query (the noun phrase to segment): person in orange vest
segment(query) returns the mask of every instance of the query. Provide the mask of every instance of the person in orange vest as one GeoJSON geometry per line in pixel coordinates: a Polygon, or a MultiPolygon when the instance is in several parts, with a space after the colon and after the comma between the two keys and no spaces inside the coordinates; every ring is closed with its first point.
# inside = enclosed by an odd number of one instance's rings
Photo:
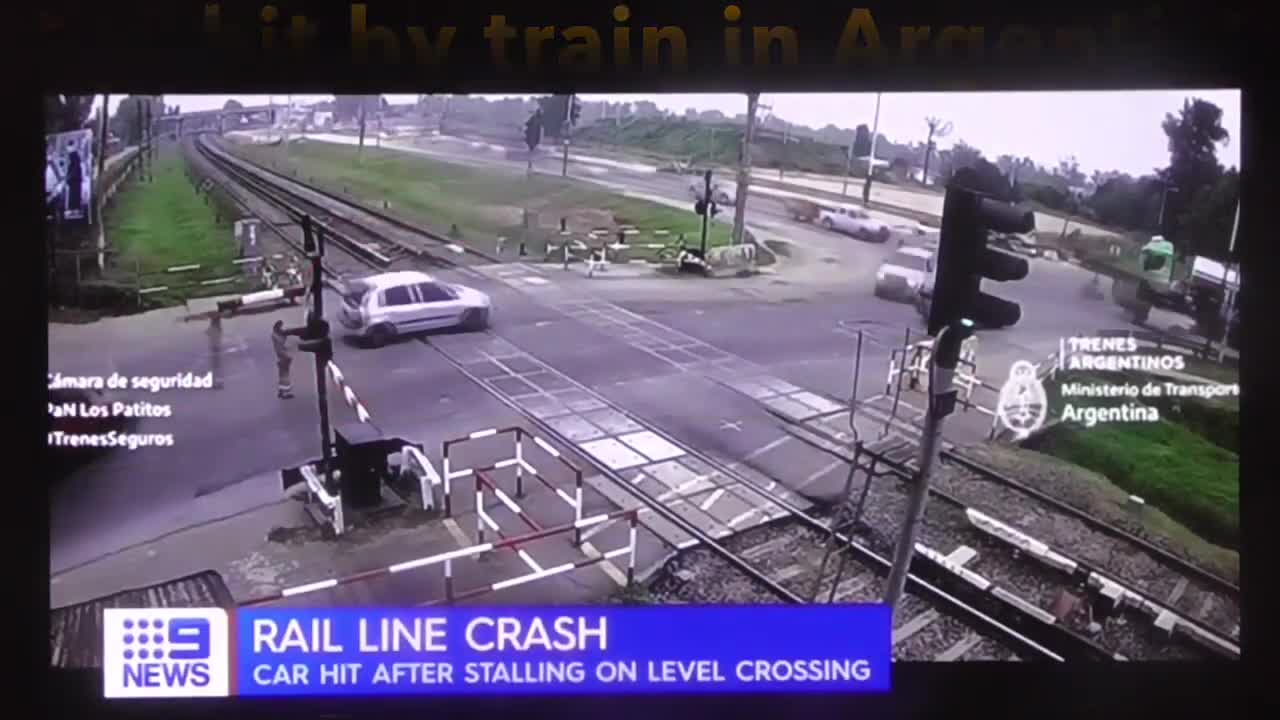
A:
{"type": "Polygon", "coordinates": [[[283,320],[277,320],[272,327],[272,344],[277,359],[278,379],[277,396],[281,399],[294,398],[290,375],[292,359],[287,343],[289,337],[284,328],[283,320]]]}

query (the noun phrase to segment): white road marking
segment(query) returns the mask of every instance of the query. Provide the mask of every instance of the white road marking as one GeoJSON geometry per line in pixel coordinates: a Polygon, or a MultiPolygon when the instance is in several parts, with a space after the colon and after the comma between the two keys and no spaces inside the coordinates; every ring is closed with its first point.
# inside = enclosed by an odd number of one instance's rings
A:
{"type": "Polygon", "coordinates": [[[793,489],[798,490],[806,487],[837,468],[846,464],[843,460],[835,460],[827,465],[811,474],[802,481],[793,489]]]}
{"type": "Polygon", "coordinates": [[[446,529],[453,538],[459,547],[465,548],[472,544],[470,540],[462,530],[456,521],[451,518],[445,518],[444,523],[446,529]]]}
{"type": "Polygon", "coordinates": [[[725,488],[718,488],[700,505],[700,509],[704,511],[708,510],[713,504],[723,496],[725,492],[725,488]]]}
{"type": "MultiPolygon", "coordinates": [[[[602,569],[618,586],[623,587],[626,585],[626,577],[617,567],[610,562],[604,561],[595,564],[602,569]]],[[[585,555],[592,559],[598,558],[602,555],[598,549],[589,542],[584,541],[581,545],[581,549],[585,555]]]]}

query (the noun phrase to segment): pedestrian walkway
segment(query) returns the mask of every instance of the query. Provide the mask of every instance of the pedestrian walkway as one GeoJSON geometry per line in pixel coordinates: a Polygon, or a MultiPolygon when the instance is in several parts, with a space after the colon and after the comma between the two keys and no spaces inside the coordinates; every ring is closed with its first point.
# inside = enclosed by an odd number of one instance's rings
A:
{"type": "MultiPolygon", "coordinates": [[[[785,516],[787,512],[759,492],[771,493],[792,505],[807,506],[805,499],[770,480],[762,487],[745,485],[737,474],[727,474],[704,459],[695,450],[635,416],[504,339],[492,336],[458,335],[433,338],[431,344],[480,385],[542,421],[605,472],[617,474],[652,499],[662,502],[692,525],[716,538],[785,516]]],[[[640,522],[675,549],[690,547],[699,542],[680,527],[644,508],[638,499],[604,477],[589,479],[588,484],[623,509],[640,509],[640,522]]]]}

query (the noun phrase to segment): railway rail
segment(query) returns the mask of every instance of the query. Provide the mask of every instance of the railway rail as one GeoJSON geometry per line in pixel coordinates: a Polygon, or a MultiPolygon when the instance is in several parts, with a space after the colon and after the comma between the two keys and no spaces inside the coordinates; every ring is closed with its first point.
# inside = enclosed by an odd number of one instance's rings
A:
{"type": "Polygon", "coordinates": [[[243,159],[205,139],[197,141],[202,153],[229,168],[245,183],[259,189],[266,199],[295,217],[307,213],[338,241],[345,251],[355,254],[371,267],[382,269],[396,269],[407,264],[422,263],[439,268],[453,268],[496,260],[474,249],[343,196],[318,187],[295,176],[243,159]]]}
{"type": "MultiPolygon", "coordinates": [[[[1093,530],[998,482],[1000,475],[952,450],[943,452],[943,464],[935,475],[920,533],[926,544],[953,548],[955,568],[1001,585],[1042,622],[1063,627],[1125,659],[1144,660],[1212,657],[1238,660],[1238,599],[1202,585],[1138,548],[1116,543],[1116,537],[1093,530]],[[1035,537],[1034,532],[1077,522],[1070,535],[1077,540],[1069,547],[1056,547],[1035,537]],[[1020,520],[1033,518],[1029,532],[999,519],[1015,512],[1020,520]],[[1217,609],[1219,614],[1210,616],[1191,607],[1217,609]]],[[[864,478],[859,494],[862,508],[855,533],[877,548],[892,548],[893,538],[877,531],[905,512],[907,485],[915,479],[916,449],[906,442],[873,451],[865,446],[851,454],[842,439],[808,425],[797,426],[796,438],[862,469],[864,478]],[[866,479],[871,466],[879,470],[866,479]]]]}
{"type": "MultiPolygon", "coordinates": [[[[1043,568],[1033,568],[1014,551],[996,552],[997,543],[966,515],[967,522],[944,518],[940,513],[971,510],[957,499],[945,505],[933,504],[907,586],[909,598],[902,607],[895,635],[916,655],[943,659],[974,657],[1067,660],[1160,656],[1159,643],[1100,643],[1051,616],[1032,601],[1004,588],[1032,581],[1050,587],[1043,568]],[[954,553],[975,546],[983,551],[981,570],[1002,579],[1000,584],[965,566],[954,553]],[[957,548],[950,556],[939,548],[957,548]]],[[[864,540],[834,518],[824,518],[787,500],[769,485],[762,485],[668,436],[664,440],[710,467],[727,483],[715,492],[734,493],[749,506],[779,508],[781,512],[744,533],[731,526],[711,533],[690,521],[690,508],[672,509],[683,500],[678,493],[659,496],[642,490],[608,465],[593,461],[596,469],[616,490],[692,539],[679,547],[657,588],[679,579],[694,552],[706,557],[718,568],[707,582],[678,584],[698,588],[691,596],[706,601],[721,589],[735,586],[726,573],[755,588],[760,600],[805,603],[825,594],[830,602],[879,602],[893,544],[872,533],[864,540]],[[848,579],[842,577],[849,561],[858,568],[848,579]],[[835,576],[828,575],[833,554],[838,560],[835,576]],[[763,541],[750,540],[760,535],[770,535],[763,541]]],[[[200,153],[254,193],[295,219],[311,214],[349,257],[374,268],[417,259],[451,268],[481,254],[446,250],[457,257],[443,257],[430,251],[444,245],[440,238],[399,225],[393,233],[386,226],[398,222],[351,202],[308,187],[305,183],[231,157],[199,140],[200,153]],[[338,203],[351,210],[339,217],[333,210],[338,203]],[[416,232],[418,242],[404,239],[416,232]]],[[[524,417],[540,433],[571,448],[578,446],[566,435],[445,354],[461,372],[524,417]]],[[[901,516],[901,493],[883,492],[885,483],[873,484],[880,491],[871,505],[875,522],[859,526],[894,527],[901,516]]],[[[1221,635],[1181,619],[1173,625],[1195,629],[1222,649],[1221,635]]],[[[880,456],[889,473],[909,477],[909,467],[880,456]]],[[[558,375],[587,394],[596,395],[544,363],[544,370],[558,375]]],[[[1100,574],[1077,561],[1077,568],[1090,571],[1085,579],[1100,574]]],[[[643,421],[615,407],[639,426],[643,421]]],[[[813,446],[833,453],[822,441],[813,446]]],[[[491,331],[484,336],[502,339],[491,331]]]]}

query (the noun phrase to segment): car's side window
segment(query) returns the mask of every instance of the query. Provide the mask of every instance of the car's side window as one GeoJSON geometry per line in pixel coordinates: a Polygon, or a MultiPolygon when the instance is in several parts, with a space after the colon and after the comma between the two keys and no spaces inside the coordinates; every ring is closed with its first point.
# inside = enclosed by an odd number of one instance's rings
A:
{"type": "Polygon", "coordinates": [[[453,299],[452,294],[445,288],[433,283],[421,283],[416,286],[422,302],[426,303],[433,302],[440,302],[453,299]]]}
{"type": "Polygon", "coordinates": [[[387,289],[383,294],[383,306],[401,306],[413,304],[409,286],[397,286],[387,289]]]}

